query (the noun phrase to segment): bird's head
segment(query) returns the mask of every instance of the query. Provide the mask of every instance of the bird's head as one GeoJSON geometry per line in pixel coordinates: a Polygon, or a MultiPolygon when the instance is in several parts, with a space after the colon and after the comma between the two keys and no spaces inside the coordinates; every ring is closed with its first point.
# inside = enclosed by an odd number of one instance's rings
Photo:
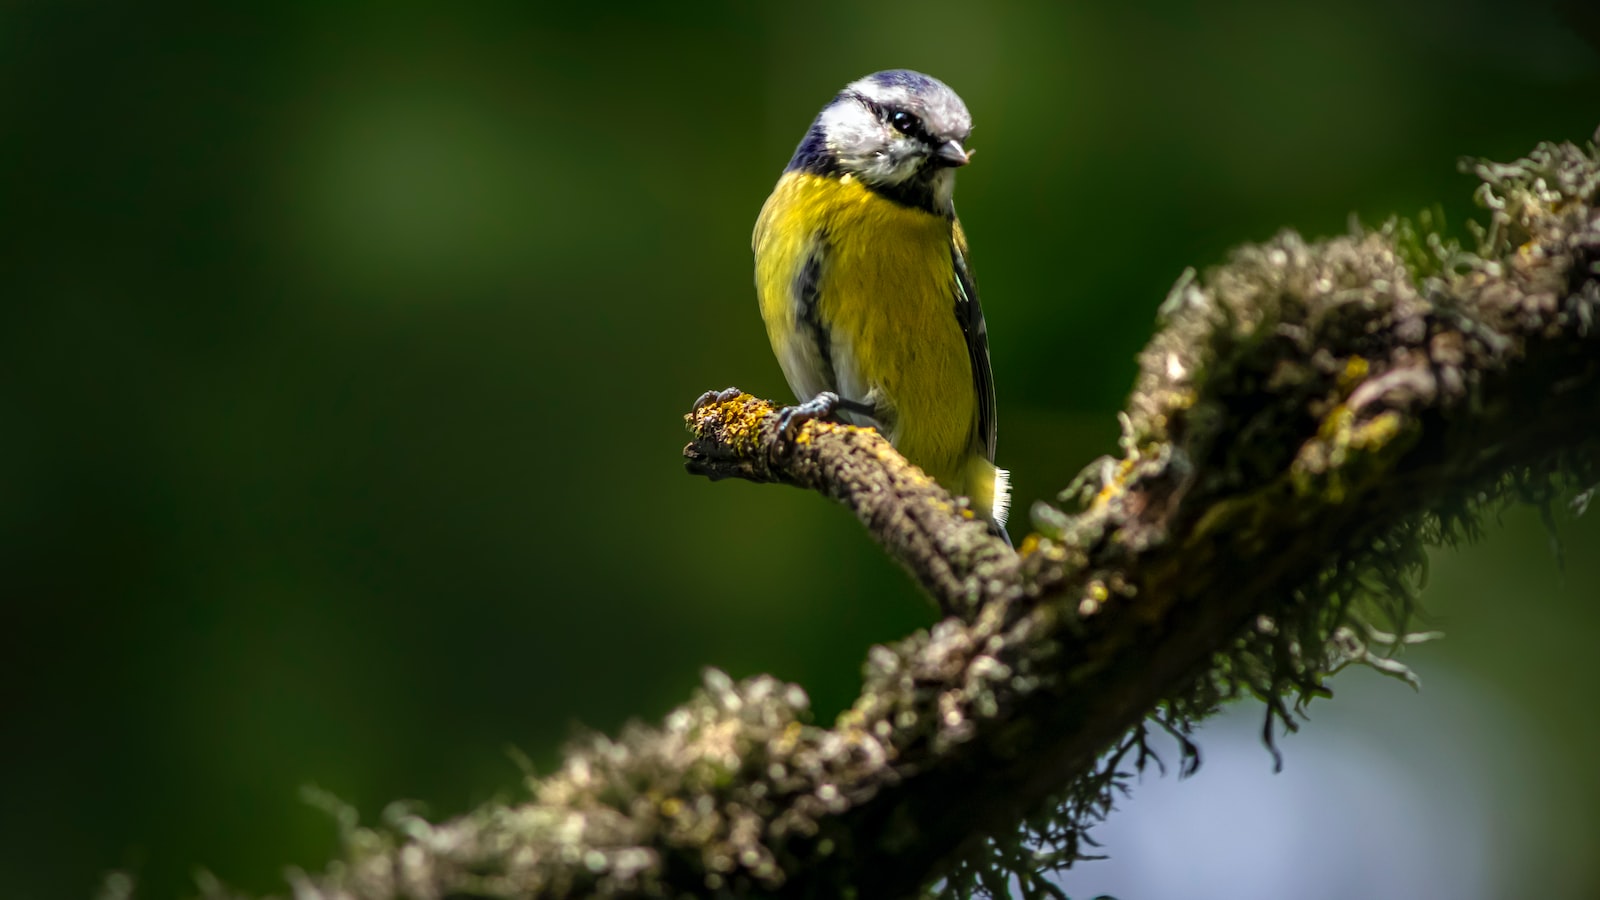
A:
{"type": "Polygon", "coordinates": [[[839,170],[891,195],[904,192],[910,197],[929,200],[934,210],[950,211],[955,169],[966,164],[972,154],[964,147],[972,129],[971,117],[961,98],[945,84],[929,76],[909,70],[890,70],[871,74],[846,86],[819,115],[814,127],[839,170]]]}

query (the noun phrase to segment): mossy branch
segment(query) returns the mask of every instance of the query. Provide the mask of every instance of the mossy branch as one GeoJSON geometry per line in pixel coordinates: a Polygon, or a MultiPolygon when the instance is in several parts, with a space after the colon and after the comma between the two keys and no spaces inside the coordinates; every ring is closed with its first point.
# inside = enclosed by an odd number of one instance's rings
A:
{"type": "Polygon", "coordinates": [[[784,426],[783,417],[772,404],[732,388],[703,396],[687,419],[696,437],[684,450],[687,470],[717,480],[733,477],[759,482],[778,482],[818,491],[850,507],[889,553],[903,564],[946,613],[959,615],[1003,594],[1018,581],[1017,557],[958,501],[914,465],[909,464],[876,430],[814,420],[784,426]]]}
{"type": "Polygon", "coordinates": [[[869,653],[862,696],[831,727],[809,723],[804,693],[765,676],[737,684],[717,673],[660,727],[635,726],[572,746],[560,771],[532,782],[531,800],[489,806],[440,825],[398,812],[384,828],[348,827],[346,857],[321,875],[296,877],[297,897],[914,896],[942,876],[956,895],[1004,883],[995,873],[1010,870],[1029,892],[1044,892],[1037,854],[1019,852],[1018,823],[1031,820],[1033,838],[1057,849],[1044,865],[1070,862],[1083,828],[1104,812],[1120,775],[1147,760],[1146,727],[1158,724],[1180,737],[1222,698],[1251,691],[1269,702],[1268,732],[1343,663],[1382,660],[1383,630],[1404,634],[1409,609],[1405,575],[1423,544],[1472,521],[1461,512],[1510,486],[1534,491],[1555,472],[1593,479],[1600,436],[1600,153],[1570,145],[1545,145],[1514,165],[1471,164],[1491,220],[1471,252],[1403,221],[1312,244],[1291,233],[1235,252],[1228,264],[1182,278],[1164,303],[1124,419],[1123,458],[1098,462],[1062,501],[1082,510],[1035,509],[1036,533],[1012,556],[873,432],[812,422],[785,438],[768,403],[743,395],[714,398],[691,413],[690,471],[799,485],[846,503],[948,613],[936,627],[869,653]]]}

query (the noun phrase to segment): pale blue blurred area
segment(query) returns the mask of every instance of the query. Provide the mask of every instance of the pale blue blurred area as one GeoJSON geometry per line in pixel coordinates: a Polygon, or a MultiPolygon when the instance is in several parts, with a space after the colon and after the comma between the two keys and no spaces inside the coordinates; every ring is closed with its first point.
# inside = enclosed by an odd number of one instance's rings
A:
{"type": "Polygon", "coordinates": [[[1402,657],[1423,678],[1420,692],[1366,669],[1350,669],[1332,679],[1333,699],[1313,701],[1300,732],[1278,739],[1285,766],[1277,775],[1261,739],[1262,706],[1241,701],[1202,728],[1197,737],[1204,761],[1197,775],[1184,781],[1147,772],[1108,820],[1091,833],[1109,859],[1082,863],[1059,881],[1074,898],[1108,894],[1126,900],[1283,898],[1401,900],[1412,898],[1593,897],[1600,877],[1600,812],[1592,802],[1594,774],[1584,742],[1595,726],[1583,698],[1600,680],[1590,631],[1568,629],[1564,638],[1549,631],[1568,609],[1600,598],[1600,553],[1596,553],[1597,521],[1560,519],[1569,558],[1564,572],[1558,569],[1546,535],[1531,509],[1512,510],[1484,543],[1456,552],[1436,552],[1432,582],[1425,596],[1431,619],[1448,633],[1444,640],[1412,648],[1402,657]]]}
{"type": "Polygon", "coordinates": [[[1185,780],[1146,773],[1129,800],[1092,834],[1110,859],[1082,863],[1059,881],[1073,897],[1108,894],[1125,899],[1201,898],[1335,900],[1354,897],[1397,900],[1431,896],[1489,900],[1532,888],[1531,896],[1552,897],[1547,880],[1575,874],[1556,871],[1538,839],[1540,820],[1550,821],[1553,785],[1528,775],[1537,769],[1541,749],[1521,731],[1529,724],[1494,691],[1454,674],[1433,673],[1423,696],[1378,675],[1357,672],[1337,679],[1337,701],[1317,704],[1302,732],[1280,741],[1286,765],[1276,776],[1261,740],[1262,707],[1240,703],[1202,729],[1198,737],[1204,761],[1197,775],[1185,780]]]}

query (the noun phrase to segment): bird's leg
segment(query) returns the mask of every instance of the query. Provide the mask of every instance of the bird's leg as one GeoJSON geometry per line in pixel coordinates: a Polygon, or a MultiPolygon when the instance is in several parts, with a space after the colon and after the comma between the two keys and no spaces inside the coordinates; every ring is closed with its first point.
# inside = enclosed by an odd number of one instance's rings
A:
{"type": "Polygon", "coordinates": [[[874,404],[864,402],[838,398],[835,404],[835,410],[853,413],[877,421],[877,411],[874,404]]]}
{"type": "Polygon", "coordinates": [[[837,420],[835,414],[842,411],[867,417],[876,425],[877,407],[873,403],[843,399],[835,391],[822,391],[810,400],[782,409],[778,412],[780,434],[784,440],[792,440],[798,430],[804,423],[814,420],[837,420]]]}
{"type": "Polygon", "coordinates": [[[778,412],[778,425],[781,436],[786,440],[791,440],[799,428],[808,421],[827,418],[849,401],[843,401],[834,391],[822,391],[811,399],[793,406],[785,407],[778,412]]]}
{"type": "MultiPolygon", "coordinates": [[[[834,391],[823,391],[811,399],[796,405],[782,408],[778,411],[780,431],[785,438],[792,438],[796,430],[806,422],[815,419],[826,420],[841,411],[873,418],[875,414],[875,405],[865,402],[842,399],[834,391]]],[[[699,396],[692,406],[697,410],[711,404],[730,402],[745,392],[735,386],[718,391],[708,391],[699,396]]]]}

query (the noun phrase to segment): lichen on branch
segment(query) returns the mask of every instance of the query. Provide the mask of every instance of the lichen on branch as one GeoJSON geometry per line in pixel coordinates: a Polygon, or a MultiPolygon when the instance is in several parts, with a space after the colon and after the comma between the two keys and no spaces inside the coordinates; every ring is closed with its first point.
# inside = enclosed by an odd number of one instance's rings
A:
{"type": "Polygon", "coordinates": [[[1016,579],[1016,558],[1004,543],[988,534],[987,525],[922,471],[905,460],[876,430],[816,420],[787,423],[771,403],[733,389],[704,395],[686,419],[696,438],[684,450],[687,471],[716,480],[733,477],[758,482],[778,482],[818,491],[852,508],[868,529],[949,614],[957,614],[977,608],[1016,579]]]}
{"type": "Polygon", "coordinates": [[[1385,654],[1408,633],[1411,573],[1426,541],[1447,540],[1472,524],[1472,510],[1505,494],[1548,499],[1553,479],[1595,480],[1600,433],[1600,157],[1593,145],[1545,144],[1516,164],[1469,163],[1490,219],[1470,249],[1402,220],[1313,243],[1288,231],[1205,272],[1184,274],[1163,305],[1124,416],[1121,458],[1096,461],[1055,506],[1034,509],[1036,530],[1013,555],[873,431],[811,421],[786,434],[772,405],[736,391],[708,398],[691,413],[690,472],[802,486],[847,505],[945,611],[940,624],[869,652],[861,697],[833,723],[812,722],[801,690],[764,677],[737,684],[718,673],[662,724],[577,741],[559,771],[533,781],[529,800],[491,805],[439,825],[399,812],[385,828],[348,827],[346,857],[322,874],[296,876],[297,897],[915,896],[941,880],[951,895],[1001,889],[1008,873],[1032,896],[1051,891],[1043,871],[1079,858],[1082,830],[1104,813],[1126,773],[1148,762],[1151,729],[1175,733],[1192,763],[1191,726],[1227,697],[1253,693],[1268,702],[1267,730],[1293,723],[1293,706],[1323,692],[1327,674],[1354,661],[1398,671],[1385,654]]]}

